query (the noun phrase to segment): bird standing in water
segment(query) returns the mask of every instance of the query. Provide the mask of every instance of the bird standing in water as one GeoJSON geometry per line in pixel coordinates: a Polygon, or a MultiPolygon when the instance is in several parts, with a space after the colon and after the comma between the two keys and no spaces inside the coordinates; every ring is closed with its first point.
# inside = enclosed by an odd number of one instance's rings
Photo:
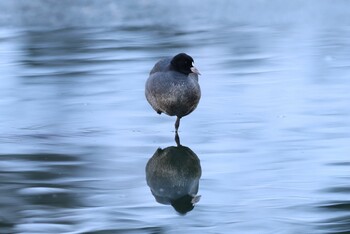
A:
{"type": "Polygon", "coordinates": [[[159,114],[164,113],[170,116],[176,116],[177,118],[175,124],[175,131],[177,132],[179,127],[181,118],[191,113],[198,105],[201,95],[201,91],[198,82],[198,76],[200,74],[196,67],[193,65],[194,61],[192,57],[184,53],[180,53],[175,56],[162,59],[157,62],[151,71],[145,87],[145,94],[147,100],[155,111],[159,114]]]}

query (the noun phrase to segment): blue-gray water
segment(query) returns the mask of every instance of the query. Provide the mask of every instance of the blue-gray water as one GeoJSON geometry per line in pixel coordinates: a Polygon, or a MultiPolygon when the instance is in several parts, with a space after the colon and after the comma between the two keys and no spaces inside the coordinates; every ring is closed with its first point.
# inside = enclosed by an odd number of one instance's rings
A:
{"type": "Polygon", "coordinates": [[[163,1],[159,0],[141,1],[38,1],[1,1],[0,34],[0,233],[214,233],[350,233],[350,3],[346,1],[267,1],[263,0],[243,1],[163,1]],[[175,54],[183,51],[191,55],[202,75],[200,79],[202,98],[197,109],[190,115],[182,119],[179,133],[182,144],[192,150],[200,160],[201,174],[198,195],[202,196],[193,210],[181,216],[171,206],[157,203],[146,182],[145,165],[158,149],[174,145],[174,126],[175,118],[156,114],[144,98],[144,84],[153,65],[161,57],[175,54]]]}

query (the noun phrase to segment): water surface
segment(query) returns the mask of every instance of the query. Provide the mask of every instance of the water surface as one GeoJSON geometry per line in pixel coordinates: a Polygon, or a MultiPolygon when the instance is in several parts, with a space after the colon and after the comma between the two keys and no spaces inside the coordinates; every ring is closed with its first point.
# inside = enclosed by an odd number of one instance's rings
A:
{"type": "Polygon", "coordinates": [[[349,157],[350,121],[350,61],[350,23],[348,16],[349,3],[345,1],[302,2],[254,1],[247,3],[236,1],[194,1],[188,4],[184,1],[174,1],[171,7],[163,1],[139,1],[133,2],[101,1],[75,1],[72,5],[66,1],[16,1],[1,1],[5,13],[0,19],[0,73],[0,233],[266,233],[350,233],[350,161],[349,157]],[[146,182],[146,164],[159,148],[175,147],[174,118],[156,114],[144,98],[144,84],[153,65],[159,58],[184,52],[191,55],[202,75],[200,79],[202,98],[198,107],[192,114],[182,119],[179,135],[182,145],[187,147],[200,159],[201,171],[198,194],[202,196],[193,210],[181,216],[169,205],[157,203],[146,182]]]}

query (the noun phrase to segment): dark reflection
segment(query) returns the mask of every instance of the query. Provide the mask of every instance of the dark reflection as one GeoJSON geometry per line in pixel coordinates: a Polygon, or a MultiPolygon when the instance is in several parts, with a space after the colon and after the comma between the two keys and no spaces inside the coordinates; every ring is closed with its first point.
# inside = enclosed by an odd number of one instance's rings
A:
{"type": "Polygon", "coordinates": [[[164,149],[158,148],[152,157],[151,157],[146,166],[146,180],[156,201],[162,204],[169,204],[173,206],[175,210],[181,214],[185,214],[193,209],[195,204],[199,201],[201,195],[197,195],[199,186],[199,180],[201,176],[201,170],[200,161],[196,154],[188,147],[181,145],[179,137],[176,133],[175,141],[176,139],[177,146],[170,146],[164,149]]]}

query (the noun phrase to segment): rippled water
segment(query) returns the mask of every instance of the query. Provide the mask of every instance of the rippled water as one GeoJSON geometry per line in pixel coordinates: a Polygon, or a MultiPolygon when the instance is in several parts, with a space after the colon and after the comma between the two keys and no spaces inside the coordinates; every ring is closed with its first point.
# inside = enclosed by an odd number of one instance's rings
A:
{"type": "Polygon", "coordinates": [[[248,3],[236,1],[173,1],[170,8],[168,1],[81,1],[15,1],[0,2],[4,12],[0,19],[0,81],[0,233],[255,233],[350,233],[350,79],[350,36],[349,3],[345,1],[296,1],[289,3],[282,1],[252,1],[248,3]],[[192,114],[182,119],[179,135],[183,148],[175,147],[174,118],[156,114],[144,98],[144,84],[151,68],[158,59],[184,51],[192,56],[202,74],[200,78],[202,98],[198,107],[192,114]],[[190,190],[199,198],[193,210],[182,216],[170,205],[167,199],[154,196],[146,180],[146,166],[151,158],[162,154],[165,161],[155,165],[155,169],[171,168],[173,177],[164,173],[155,186],[179,182],[183,191],[190,190]],[[175,156],[182,153],[193,159],[182,163],[175,156]]]}

